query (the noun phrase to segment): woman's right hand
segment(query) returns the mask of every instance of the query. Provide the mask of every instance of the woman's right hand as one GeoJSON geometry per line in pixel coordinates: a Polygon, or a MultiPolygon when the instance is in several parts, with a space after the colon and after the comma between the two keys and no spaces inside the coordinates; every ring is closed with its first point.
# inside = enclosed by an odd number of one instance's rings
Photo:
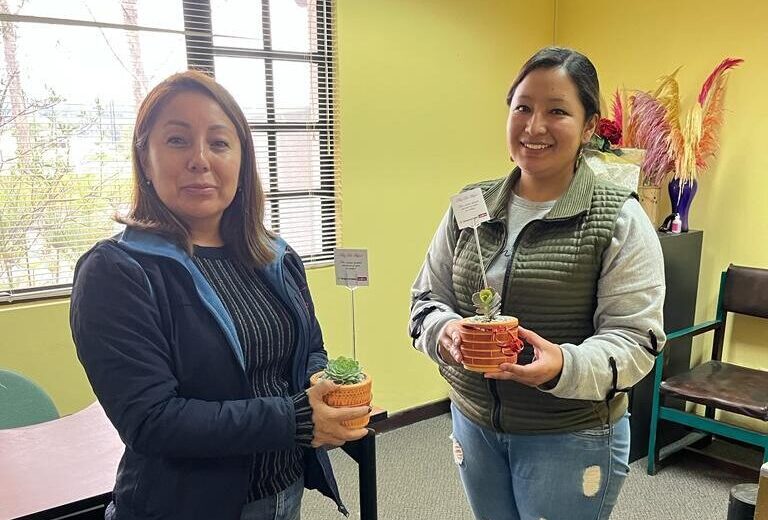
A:
{"type": "Polygon", "coordinates": [[[438,354],[443,361],[450,364],[461,366],[463,359],[460,348],[461,343],[460,328],[460,319],[456,319],[447,322],[442,329],[438,342],[438,354]]]}
{"type": "Polygon", "coordinates": [[[349,429],[340,422],[363,417],[372,410],[369,406],[338,408],[331,407],[324,402],[323,397],[334,390],[339,386],[331,381],[323,379],[306,391],[312,411],[312,420],[314,424],[313,437],[311,443],[312,447],[329,446],[341,446],[346,442],[356,440],[365,436],[368,432],[367,428],[349,429]]]}

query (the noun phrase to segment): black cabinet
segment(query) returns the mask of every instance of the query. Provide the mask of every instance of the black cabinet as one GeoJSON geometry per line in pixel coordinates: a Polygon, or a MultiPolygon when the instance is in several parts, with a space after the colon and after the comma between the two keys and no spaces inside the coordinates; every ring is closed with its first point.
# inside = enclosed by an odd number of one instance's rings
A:
{"type": "MultiPolygon", "coordinates": [[[[703,232],[692,230],[686,233],[678,234],[658,233],[664,256],[666,288],[666,295],[664,307],[664,329],[668,332],[688,327],[694,324],[703,237],[703,232]]],[[[634,461],[647,455],[652,395],[653,371],[629,391],[629,403],[631,433],[630,462],[634,461]]],[[[669,342],[665,348],[664,377],[668,377],[686,370],[690,367],[691,337],[669,342]]],[[[658,443],[662,447],[681,438],[687,433],[683,426],[661,421],[659,428],[658,443]]],[[[670,406],[683,410],[686,406],[683,401],[667,398],[666,403],[670,406]]]]}

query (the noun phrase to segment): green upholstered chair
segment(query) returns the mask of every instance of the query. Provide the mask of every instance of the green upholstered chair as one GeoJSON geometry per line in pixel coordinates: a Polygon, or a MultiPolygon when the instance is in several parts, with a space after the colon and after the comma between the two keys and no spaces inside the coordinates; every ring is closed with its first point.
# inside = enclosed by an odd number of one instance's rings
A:
{"type": "MultiPolygon", "coordinates": [[[[661,380],[665,352],[661,352],[656,358],[654,390],[652,404],[647,471],[650,476],[656,473],[660,459],[660,450],[657,444],[657,430],[659,421],[663,420],[685,425],[698,434],[689,435],[690,442],[680,442],[666,449],[665,457],[677,450],[700,440],[711,439],[712,435],[732,439],[757,446],[762,449],[764,462],[768,462],[768,433],[726,423],[716,417],[717,409],[768,422],[768,371],[757,367],[747,367],[721,361],[728,313],[742,314],[765,319],[766,331],[768,335],[768,269],[732,266],[722,273],[715,320],[706,322],[668,334],[668,340],[694,336],[710,331],[714,331],[711,359],[693,367],[689,371],[661,380]],[[663,399],[668,396],[703,405],[706,411],[703,416],[665,406],[663,399]]],[[[768,357],[768,341],[763,340],[762,346],[768,357]]]]}
{"type": "Polygon", "coordinates": [[[0,369],[0,429],[14,428],[44,422],[58,418],[59,414],[53,402],[43,389],[33,382],[22,375],[11,371],[0,369]]]}

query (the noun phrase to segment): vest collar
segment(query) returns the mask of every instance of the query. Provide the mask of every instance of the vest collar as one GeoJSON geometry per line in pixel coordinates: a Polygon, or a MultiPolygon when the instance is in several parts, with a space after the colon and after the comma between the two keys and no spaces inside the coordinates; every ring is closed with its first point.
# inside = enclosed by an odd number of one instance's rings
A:
{"type": "MultiPolygon", "coordinates": [[[[545,220],[566,219],[587,211],[590,207],[595,185],[595,175],[583,159],[568,188],[544,218],[545,220]]],[[[492,220],[506,221],[508,203],[512,189],[521,176],[520,168],[516,167],[509,175],[493,186],[485,194],[485,200],[492,220]]]]}

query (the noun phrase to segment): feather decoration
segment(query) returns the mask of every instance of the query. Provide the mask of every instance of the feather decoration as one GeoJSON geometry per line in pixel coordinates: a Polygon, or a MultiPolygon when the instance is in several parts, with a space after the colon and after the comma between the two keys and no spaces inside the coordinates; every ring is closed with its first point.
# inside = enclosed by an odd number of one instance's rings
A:
{"type": "Polygon", "coordinates": [[[679,86],[676,77],[681,67],[679,67],[668,76],[662,76],[659,81],[659,85],[653,95],[662,105],[666,110],[665,119],[669,127],[668,139],[670,160],[674,161],[678,157],[682,154],[684,143],[680,121],[680,105],[679,86]]]}
{"type": "Polygon", "coordinates": [[[630,126],[634,127],[634,141],[637,146],[646,150],[641,169],[643,173],[643,184],[648,185],[658,186],[669,172],[673,170],[675,164],[669,153],[669,137],[670,127],[666,117],[666,110],[660,101],[647,92],[638,91],[633,96],[630,126]]]}
{"type": "Polygon", "coordinates": [[[683,145],[680,154],[676,157],[675,176],[685,182],[689,182],[697,178],[696,151],[699,145],[702,125],[701,106],[696,103],[691,109],[686,116],[686,120],[682,129],[683,141],[683,145]]]}
{"type": "MultiPolygon", "coordinates": [[[[631,97],[629,93],[626,89],[623,89],[621,95],[622,102],[623,108],[623,127],[622,129],[623,133],[629,131],[629,122],[631,115],[631,97]]],[[[625,138],[623,138],[624,146],[629,147],[634,147],[633,143],[625,138]]]]}
{"type": "Polygon", "coordinates": [[[743,59],[733,58],[726,58],[716,67],[703,84],[697,102],[688,114],[682,132],[685,144],[678,160],[676,176],[684,180],[694,180],[708,168],[710,159],[717,153],[719,146],[719,135],[724,121],[724,101],[729,71],[742,63],[743,59]]]}
{"type": "Polygon", "coordinates": [[[626,114],[624,116],[623,134],[622,141],[625,147],[641,148],[636,139],[636,131],[638,122],[638,118],[634,112],[635,98],[635,94],[626,96],[624,105],[626,114]]]}
{"type": "Polygon", "coordinates": [[[703,106],[706,104],[707,97],[713,86],[717,82],[722,82],[725,75],[725,72],[741,64],[745,60],[738,58],[725,58],[714,70],[705,81],[700,92],[698,100],[699,104],[703,106]]]}
{"type": "Polygon", "coordinates": [[[699,96],[699,104],[701,108],[701,133],[696,149],[696,165],[699,172],[707,169],[709,159],[716,154],[719,146],[719,134],[723,124],[724,116],[724,102],[729,70],[733,69],[742,63],[742,59],[725,58],[705,82],[699,96]]]}
{"type": "MultiPolygon", "coordinates": [[[[622,135],[623,137],[624,126],[623,119],[623,104],[621,96],[618,87],[614,94],[612,105],[613,119],[616,124],[618,128],[622,130],[622,135]]],[[[618,142],[619,146],[623,145],[623,138],[618,142]]]]}

